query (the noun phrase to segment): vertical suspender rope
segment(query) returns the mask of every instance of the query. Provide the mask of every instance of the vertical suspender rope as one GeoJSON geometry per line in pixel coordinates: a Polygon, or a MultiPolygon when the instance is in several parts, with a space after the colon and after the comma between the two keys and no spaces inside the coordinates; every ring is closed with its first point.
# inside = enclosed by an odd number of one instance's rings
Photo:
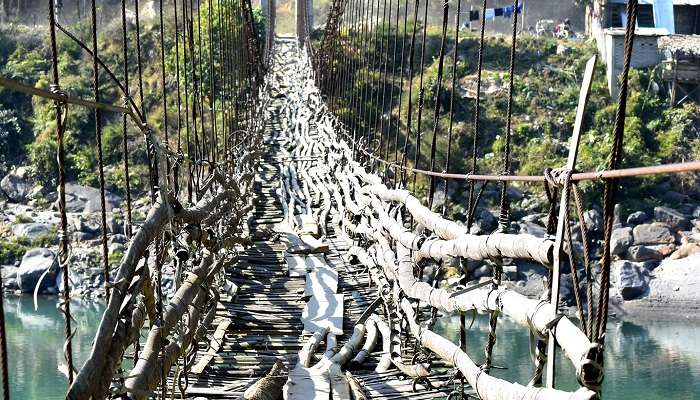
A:
{"type": "MultiPolygon", "coordinates": [[[[516,56],[517,34],[517,28],[519,0],[514,0],[513,8],[512,41],[510,55],[509,77],[507,115],[505,138],[505,144],[503,158],[503,174],[509,175],[512,174],[511,146],[512,126],[513,101],[514,85],[514,77],[516,56]]],[[[501,187],[500,201],[499,228],[500,231],[506,231],[510,216],[510,203],[507,194],[507,182],[502,180],[501,187]]]]}
{"type": "MultiPolygon", "coordinates": [[[[404,140],[403,150],[401,164],[402,168],[406,166],[408,146],[411,134],[413,103],[413,96],[412,83],[413,79],[415,47],[416,36],[418,15],[420,0],[415,0],[413,15],[413,25],[410,48],[408,57],[409,61],[408,84],[408,106],[406,118],[406,132],[404,140]]],[[[401,186],[405,188],[407,174],[404,169],[402,172],[401,186]]]]}
{"type": "Polygon", "coordinates": [[[199,79],[197,80],[198,84],[198,92],[197,101],[200,120],[200,147],[198,163],[200,163],[200,174],[199,179],[202,179],[204,165],[202,163],[207,157],[207,136],[204,117],[204,90],[203,86],[204,82],[204,70],[202,66],[202,40],[201,17],[201,0],[197,0],[197,8],[196,12],[197,24],[197,65],[199,79]]]}
{"type": "Polygon", "coordinates": [[[209,71],[210,97],[209,101],[210,115],[211,120],[210,125],[212,139],[211,140],[211,153],[210,157],[211,167],[213,169],[216,162],[217,130],[217,126],[215,113],[216,101],[216,86],[214,72],[214,57],[213,46],[212,23],[212,0],[207,0],[208,16],[208,28],[209,54],[209,65],[208,67],[209,71]]]}
{"type": "MultiPolygon", "coordinates": [[[[452,78],[451,87],[450,104],[448,125],[447,146],[445,162],[443,170],[444,172],[448,173],[450,169],[451,156],[453,135],[455,96],[457,77],[457,63],[459,43],[459,31],[461,8],[461,0],[456,0],[457,6],[455,15],[454,36],[454,48],[452,56],[451,74],[452,78]]],[[[444,201],[441,212],[444,217],[446,215],[449,205],[449,186],[450,180],[446,178],[444,181],[444,201]]],[[[460,340],[462,335],[460,334],[460,340]]]]}
{"type": "MultiPolygon", "coordinates": [[[[168,104],[167,99],[166,78],[165,55],[165,42],[164,38],[165,34],[164,27],[164,14],[163,10],[164,0],[159,0],[159,24],[160,36],[159,40],[160,48],[162,98],[163,104],[163,120],[164,142],[166,148],[169,144],[168,121],[168,104]]],[[[165,178],[169,187],[170,179],[169,172],[171,168],[170,159],[166,156],[166,174],[165,178]]]]}
{"type": "Polygon", "coordinates": [[[383,152],[385,139],[385,131],[384,116],[387,111],[386,97],[388,72],[388,60],[391,31],[391,15],[393,3],[393,0],[389,0],[388,10],[389,10],[388,21],[389,32],[386,31],[387,23],[387,1],[384,0],[383,5],[384,5],[382,21],[382,29],[381,33],[382,43],[382,49],[381,54],[382,58],[381,87],[381,104],[378,114],[380,139],[378,148],[380,158],[385,158],[386,157],[383,152]]]}
{"type": "MultiPolygon", "coordinates": [[[[474,174],[477,172],[477,157],[478,143],[480,131],[481,109],[481,94],[483,63],[483,59],[485,43],[484,39],[485,35],[485,28],[486,20],[484,10],[486,10],[487,0],[483,0],[482,5],[478,59],[477,71],[476,94],[474,113],[474,128],[472,144],[472,158],[471,173],[474,174]]],[[[475,199],[475,182],[470,179],[469,184],[468,206],[467,209],[468,213],[467,218],[467,229],[471,228],[474,218],[472,210],[475,209],[478,202],[478,195],[475,199]]]]}
{"type": "MultiPolygon", "coordinates": [[[[65,337],[64,354],[67,364],[68,383],[72,385],[74,372],[72,350],[72,337],[70,305],[70,289],[68,276],[69,272],[68,268],[69,248],[67,233],[66,200],[65,191],[65,156],[63,134],[64,136],[64,128],[62,116],[62,106],[61,102],[56,102],[56,127],[58,174],[58,196],[61,230],[59,236],[59,244],[58,255],[59,265],[62,273],[63,291],[61,310],[64,316],[64,333],[65,337]]],[[[52,91],[61,91],[60,87],[58,69],[58,59],[55,28],[55,15],[54,0],[48,0],[50,42],[51,50],[52,91]]]]}
{"type": "MultiPolygon", "coordinates": [[[[389,99],[387,110],[388,121],[386,146],[385,155],[385,159],[389,161],[390,157],[389,153],[390,151],[391,140],[394,100],[394,92],[397,72],[396,70],[397,64],[396,62],[398,43],[399,28],[400,0],[396,0],[395,19],[396,23],[394,29],[392,53],[391,79],[389,99]]],[[[388,165],[385,170],[385,174],[388,178],[389,167],[388,165]]],[[[391,27],[391,17],[389,20],[389,24],[391,27]]]]}
{"type": "MultiPolygon", "coordinates": [[[[419,83],[418,104],[416,126],[416,148],[414,154],[414,165],[416,168],[420,168],[419,164],[421,156],[422,132],[422,119],[425,96],[424,79],[426,42],[428,19],[428,0],[426,0],[424,8],[423,28],[422,39],[420,63],[419,83]]],[[[413,191],[416,192],[417,178],[417,173],[413,173],[413,191]]]]}
{"type": "MultiPolygon", "coordinates": [[[[406,43],[408,24],[408,4],[409,0],[404,0],[404,9],[403,30],[401,50],[400,75],[398,107],[394,145],[394,163],[399,164],[399,142],[401,119],[401,113],[403,101],[405,68],[406,50],[406,43]]],[[[397,168],[395,169],[394,186],[398,187],[403,172],[397,168]]],[[[405,137],[406,139],[408,136],[409,125],[407,122],[407,129],[405,137]]],[[[398,14],[397,16],[397,35],[398,33],[398,14]]],[[[409,102],[408,107],[411,108],[410,100],[409,102]]]]}
{"type": "MultiPolygon", "coordinates": [[[[182,106],[180,72],[180,42],[179,37],[180,33],[178,15],[177,0],[173,0],[173,10],[175,39],[175,65],[176,87],[176,105],[177,111],[176,115],[177,135],[177,144],[178,154],[182,154],[181,132],[182,130],[182,119],[181,108],[182,106]]],[[[179,174],[182,161],[177,162],[173,171],[174,189],[175,195],[179,197],[180,187],[180,178],[179,174]]]]}
{"type": "Polygon", "coordinates": [[[193,178],[194,174],[193,163],[193,150],[191,145],[190,130],[189,92],[188,65],[189,25],[189,21],[187,7],[188,0],[182,0],[183,44],[183,66],[184,88],[184,105],[185,127],[185,133],[187,157],[187,185],[188,203],[193,203],[193,178]]]}
{"type": "MultiPolygon", "coordinates": [[[[101,111],[96,107],[94,111],[95,125],[95,134],[97,151],[98,171],[100,190],[101,220],[101,237],[102,257],[105,293],[108,300],[110,294],[108,248],[107,244],[106,217],[105,186],[104,167],[102,147],[102,134],[101,111]]],[[[93,82],[94,98],[96,103],[100,103],[99,76],[97,37],[97,20],[95,0],[91,0],[91,26],[93,70],[93,82]]]]}
{"type": "MultiPolygon", "coordinates": [[[[126,209],[126,219],[125,234],[128,239],[131,239],[133,225],[132,216],[129,164],[128,141],[127,118],[126,113],[122,117],[122,127],[123,163],[125,175],[126,209]]],[[[121,0],[121,4],[123,59],[124,86],[125,90],[123,102],[126,106],[129,102],[130,93],[129,80],[128,44],[126,16],[126,0],[121,0]]]]}
{"type": "MultiPolygon", "coordinates": [[[[608,165],[608,169],[617,169],[622,161],[625,117],[626,117],[627,97],[629,89],[629,73],[634,42],[634,33],[638,8],[638,0],[629,0],[627,4],[627,21],[625,37],[625,47],[618,102],[618,107],[616,111],[614,129],[614,139],[608,165]]],[[[604,233],[604,244],[601,262],[600,284],[601,292],[599,296],[598,315],[595,339],[600,344],[604,344],[608,312],[611,256],[610,252],[612,228],[614,217],[614,206],[618,183],[616,179],[605,180],[604,187],[603,211],[604,233]]]]}
{"type": "MultiPolygon", "coordinates": [[[[374,28],[375,34],[374,53],[372,71],[379,70],[374,80],[372,98],[372,104],[370,116],[371,137],[369,150],[372,154],[377,147],[374,143],[377,129],[380,129],[380,144],[383,137],[382,126],[378,121],[383,111],[380,107],[379,103],[380,93],[380,89],[383,73],[382,68],[382,60],[384,57],[384,21],[386,17],[386,0],[382,0],[382,16],[380,17],[379,7],[380,1],[378,0],[377,6],[376,21],[374,28]],[[377,51],[377,44],[379,44],[379,51],[377,51]],[[380,21],[381,19],[381,29],[380,26],[380,21]]],[[[374,72],[372,75],[375,76],[374,72]]]]}
{"type": "MultiPolygon", "coordinates": [[[[447,36],[447,32],[449,12],[449,0],[444,0],[443,7],[442,34],[440,51],[439,56],[435,98],[434,113],[433,128],[430,155],[430,171],[434,171],[435,167],[435,163],[437,139],[439,121],[442,90],[443,75],[445,51],[447,36]]],[[[432,209],[435,191],[435,177],[431,175],[428,199],[428,207],[432,209]]]]}

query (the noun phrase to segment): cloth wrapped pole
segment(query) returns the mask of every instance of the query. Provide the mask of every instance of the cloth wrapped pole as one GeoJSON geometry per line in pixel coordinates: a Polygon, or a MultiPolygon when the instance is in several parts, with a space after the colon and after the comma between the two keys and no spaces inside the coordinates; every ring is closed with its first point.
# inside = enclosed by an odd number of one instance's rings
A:
{"type": "Polygon", "coordinates": [[[599,398],[596,393],[586,388],[581,388],[574,392],[570,392],[547,388],[529,387],[490,376],[474,363],[466,353],[449,340],[427,329],[421,327],[416,323],[413,308],[409,300],[405,299],[401,302],[401,307],[406,315],[413,336],[419,339],[422,345],[432,351],[444,360],[453,364],[463,375],[476,392],[479,397],[484,400],[520,400],[524,399],[533,400],[595,400],[599,398]]]}

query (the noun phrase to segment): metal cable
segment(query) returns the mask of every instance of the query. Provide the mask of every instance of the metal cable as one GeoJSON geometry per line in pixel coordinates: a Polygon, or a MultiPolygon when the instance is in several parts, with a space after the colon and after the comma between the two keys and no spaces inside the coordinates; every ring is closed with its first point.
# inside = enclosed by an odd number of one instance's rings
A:
{"type": "MultiPolygon", "coordinates": [[[[608,164],[608,169],[617,169],[622,160],[623,144],[628,90],[629,92],[629,73],[631,66],[631,60],[634,41],[634,34],[638,5],[638,0],[629,0],[627,4],[627,26],[625,36],[625,41],[623,65],[620,81],[620,87],[613,134],[613,143],[608,164]]],[[[603,252],[601,261],[600,290],[595,340],[600,344],[604,343],[605,331],[607,323],[609,296],[611,255],[610,254],[612,229],[614,216],[614,206],[617,188],[617,179],[606,180],[604,185],[603,210],[604,233],[603,238],[603,252]]]]}
{"type": "MultiPolygon", "coordinates": [[[[436,85],[433,126],[430,154],[430,169],[432,172],[435,168],[435,163],[438,128],[440,115],[440,110],[442,91],[443,74],[448,22],[449,12],[449,0],[444,0],[443,5],[442,33],[441,40],[441,44],[439,53],[437,79],[436,85]]],[[[428,208],[432,209],[435,191],[435,177],[430,177],[430,184],[428,198],[428,208]]]]}
{"type": "MultiPolygon", "coordinates": [[[[68,260],[69,251],[68,247],[66,207],[65,180],[64,126],[62,116],[62,104],[55,101],[56,113],[56,129],[58,176],[58,206],[60,218],[60,228],[58,256],[60,269],[62,273],[63,293],[61,305],[61,310],[64,317],[64,333],[65,337],[64,354],[67,365],[68,384],[72,384],[74,372],[72,350],[72,339],[73,333],[71,327],[70,294],[68,260]]],[[[51,53],[51,71],[54,91],[60,91],[58,67],[58,55],[56,39],[55,14],[54,0],[48,0],[48,19],[51,53]]]]}
{"type": "MultiPolygon", "coordinates": [[[[454,99],[456,90],[457,74],[457,63],[459,44],[459,28],[461,12],[461,0],[457,0],[457,5],[455,17],[454,34],[454,46],[451,75],[452,77],[451,87],[450,104],[448,128],[448,135],[446,155],[443,172],[449,172],[450,167],[452,146],[454,118],[454,99]]],[[[442,208],[442,215],[445,216],[449,206],[449,179],[444,179],[444,202],[442,208]]],[[[462,315],[460,322],[465,318],[462,315]]]]}
{"type": "MultiPolygon", "coordinates": [[[[505,137],[505,143],[503,157],[503,174],[508,175],[512,174],[511,146],[514,83],[515,64],[516,60],[517,32],[517,28],[519,0],[514,0],[513,8],[512,41],[510,55],[508,96],[507,115],[507,119],[505,137]]],[[[510,202],[507,195],[507,181],[501,182],[501,188],[499,214],[499,231],[506,231],[510,217],[510,202]]]]}

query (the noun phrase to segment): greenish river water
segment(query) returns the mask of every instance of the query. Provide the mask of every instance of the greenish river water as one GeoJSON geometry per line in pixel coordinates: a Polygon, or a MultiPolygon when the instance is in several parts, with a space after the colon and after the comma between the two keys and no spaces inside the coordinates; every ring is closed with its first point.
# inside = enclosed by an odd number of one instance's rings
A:
{"type": "MultiPolygon", "coordinates": [[[[605,399],[656,400],[683,400],[700,399],[700,323],[687,321],[633,323],[610,320],[607,336],[606,363],[606,377],[603,394],[605,399]]],[[[67,385],[65,377],[56,366],[63,361],[63,318],[56,308],[56,297],[39,298],[39,310],[35,312],[31,296],[5,298],[5,307],[12,399],[33,400],[63,399],[67,385]]],[[[494,365],[508,368],[491,370],[497,376],[524,384],[530,380],[533,369],[529,349],[529,339],[525,329],[501,317],[498,326],[498,339],[494,351],[494,365]]],[[[71,302],[77,332],[73,342],[76,365],[82,365],[87,355],[104,306],[100,304],[71,302]]],[[[469,353],[477,363],[483,361],[483,345],[489,320],[484,316],[478,316],[469,332],[469,353]]],[[[559,364],[558,387],[571,390],[577,387],[572,366],[558,353],[559,364]]],[[[437,322],[435,329],[457,342],[459,326],[456,318],[446,318],[437,322]]]]}
{"type": "MultiPolygon", "coordinates": [[[[605,369],[606,378],[603,387],[603,399],[656,400],[700,400],[700,321],[647,321],[636,323],[610,320],[606,334],[605,369]]],[[[500,378],[526,385],[532,377],[534,366],[530,354],[530,341],[526,329],[504,318],[500,318],[497,327],[497,341],[493,354],[493,365],[506,367],[506,369],[492,369],[492,374],[500,378]]],[[[484,344],[488,329],[488,316],[477,316],[468,334],[468,353],[477,364],[483,362],[484,344]]],[[[557,351],[557,388],[572,390],[578,389],[573,366],[564,356],[562,351],[557,351]]],[[[437,321],[434,329],[457,343],[459,335],[459,318],[450,318],[437,321]]],[[[471,322],[468,315],[467,326],[471,322]]]]}

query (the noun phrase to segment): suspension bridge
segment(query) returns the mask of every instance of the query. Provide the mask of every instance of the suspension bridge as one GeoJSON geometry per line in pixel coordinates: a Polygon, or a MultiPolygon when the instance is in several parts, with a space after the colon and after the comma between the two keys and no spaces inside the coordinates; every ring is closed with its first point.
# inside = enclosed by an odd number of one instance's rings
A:
{"type": "MultiPolygon", "coordinates": [[[[83,44],[57,16],[58,4],[48,0],[47,31],[51,46],[50,85],[44,89],[2,77],[1,86],[54,102],[60,215],[59,266],[63,273],[60,308],[65,317],[64,371],[69,382],[68,399],[141,398],[349,399],[454,398],[563,400],[600,398],[604,374],[605,329],[609,312],[610,240],[619,177],[700,171],[699,162],[620,169],[637,1],[628,1],[626,54],[608,169],[585,173],[576,170],[578,144],[596,60],[589,60],[583,76],[567,164],[533,177],[515,174],[510,150],[518,12],[513,15],[503,169],[498,176],[478,173],[476,134],[470,172],[450,170],[452,140],[455,78],[446,91],[445,71],[457,69],[458,45],[447,58],[449,26],[459,42],[461,1],[444,1],[437,77],[430,87],[423,81],[428,2],[417,0],[332,0],[320,38],[311,38],[306,1],[297,2],[297,36],[276,36],[274,2],[267,2],[267,24],[256,24],[250,0],[161,0],[158,5],[156,57],[147,57],[140,40],[139,0],[132,24],[125,0],[121,4],[123,66],[107,65],[100,59],[95,0],[91,1],[90,45],[83,44]],[[104,165],[101,150],[98,154],[106,307],[85,364],[77,365],[73,358],[69,275],[71,264],[65,194],[65,130],[74,106],[94,110],[97,149],[101,149],[101,121],[108,115],[123,115],[123,163],[126,173],[128,247],[115,272],[109,270],[107,247],[104,165]],[[498,340],[498,319],[505,314],[535,338],[532,380],[524,385],[493,377],[492,349],[498,340]],[[578,220],[585,247],[588,242],[577,181],[599,181],[604,187],[604,247],[599,265],[572,250],[572,220],[578,220]],[[516,180],[544,185],[550,202],[546,236],[512,232],[508,184],[516,180]],[[93,60],[93,98],[79,98],[62,87],[57,35],[67,35],[93,60]],[[147,153],[151,208],[142,221],[131,220],[128,129],[140,130],[147,153]],[[538,263],[548,269],[545,290],[537,300],[525,297],[502,282],[504,271],[513,259],[538,263]],[[500,213],[496,231],[473,235],[471,229],[485,184],[499,185],[500,213]],[[485,361],[478,365],[466,350],[467,315],[472,312],[489,314],[489,334],[484,340],[485,361]],[[558,307],[564,261],[582,271],[568,275],[576,288],[576,319],[567,317],[558,307]],[[467,183],[469,198],[464,224],[446,218],[450,183],[467,183]],[[555,352],[564,352],[563,362],[572,364],[579,388],[565,391],[555,384],[555,352]],[[433,330],[437,318],[451,315],[460,316],[460,342],[454,343],[433,330]],[[158,99],[145,99],[142,69],[161,68],[158,99]],[[443,91],[451,93],[447,108],[434,101],[433,121],[422,121],[428,90],[439,100],[443,91]],[[490,262],[494,275],[484,279],[470,279],[467,263],[490,262]],[[443,168],[438,164],[438,124],[449,120],[443,168]],[[447,285],[443,270],[450,265],[461,270],[458,283],[447,285]],[[104,85],[114,86],[120,94],[121,104],[105,101],[104,85]],[[174,272],[175,292],[163,291],[163,271],[174,272]],[[147,107],[154,107],[163,105],[162,121],[149,120],[147,107]],[[407,115],[393,115],[392,109],[408,99],[407,115]],[[367,72],[370,65],[378,67],[379,75],[367,72]],[[168,63],[174,64],[174,76],[165,70],[168,63]],[[426,191],[417,191],[417,182],[425,182],[426,191]],[[370,82],[358,91],[355,82],[370,82]],[[418,89],[409,83],[420,76],[418,89]]],[[[9,399],[5,324],[0,325],[3,397],[9,399]]],[[[485,20],[483,15],[474,125],[479,134],[481,79],[485,20]]]]}

